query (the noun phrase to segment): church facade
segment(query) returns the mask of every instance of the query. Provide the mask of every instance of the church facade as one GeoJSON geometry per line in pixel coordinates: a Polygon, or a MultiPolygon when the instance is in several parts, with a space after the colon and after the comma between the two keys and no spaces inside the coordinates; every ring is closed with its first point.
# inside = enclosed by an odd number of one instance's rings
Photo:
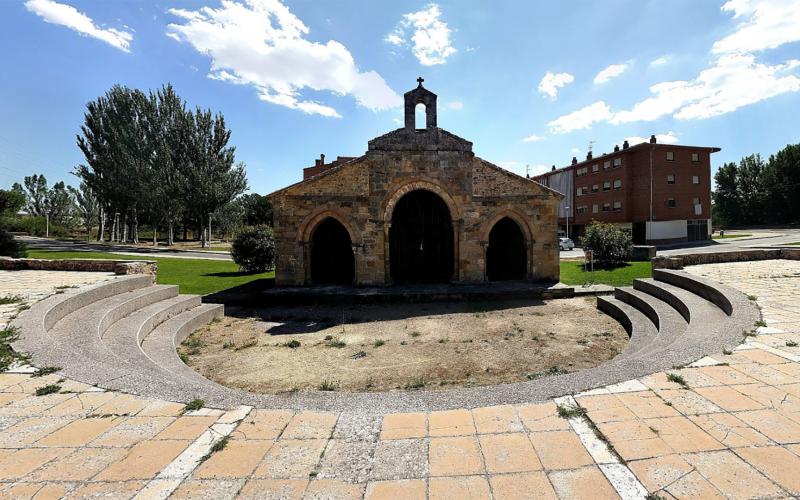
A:
{"type": "Polygon", "coordinates": [[[557,281],[559,277],[559,249],[557,235],[557,211],[562,195],[538,183],[505,170],[474,155],[471,143],[437,126],[436,95],[423,87],[421,77],[418,86],[405,94],[405,126],[369,141],[367,153],[357,158],[341,158],[325,165],[324,157],[306,171],[307,179],[268,195],[274,209],[274,232],[276,240],[276,286],[338,284],[378,286],[406,283],[474,283],[509,280],[557,281]],[[419,104],[425,105],[425,129],[415,128],[415,113],[419,104]]]}

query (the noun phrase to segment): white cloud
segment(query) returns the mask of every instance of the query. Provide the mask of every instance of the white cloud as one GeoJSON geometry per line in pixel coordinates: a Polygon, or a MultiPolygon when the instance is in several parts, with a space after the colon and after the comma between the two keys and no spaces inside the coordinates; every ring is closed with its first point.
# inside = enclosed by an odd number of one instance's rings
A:
{"type": "Polygon", "coordinates": [[[652,67],[656,67],[663,66],[667,64],[672,60],[672,56],[670,55],[663,55],[651,61],[649,64],[652,67]]]}
{"type": "Polygon", "coordinates": [[[532,177],[551,171],[552,167],[547,165],[541,164],[536,164],[538,165],[529,166],[528,171],[529,175],[532,177]]]}
{"type": "MultiPolygon", "coordinates": [[[[676,132],[670,131],[664,134],[656,134],[656,139],[658,143],[665,144],[674,144],[678,143],[678,138],[676,132]]],[[[636,145],[642,143],[649,142],[650,138],[648,137],[635,136],[631,136],[624,139],[628,142],[630,146],[636,145]]]]}
{"type": "Polygon", "coordinates": [[[593,81],[595,85],[606,83],[606,82],[623,74],[633,63],[633,61],[629,61],[624,63],[618,64],[614,64],[610,65],[599,72],[595,77],[593,81]]]}
{"type": "Polygon", "coordinates": [[[92,37],[105,42],[112,46],[125,52],[130,52],[130,44],[133,39],[132,30],[125,31],[112,28],[102,28],[96,25],[90,17],[71,6],[50,0],[29,0],[24,4],[28,10],[43,18],[46,22],[67,27],[83,35],[92,37]]]}
{"type": "Polygon", "coordinates": [[[199,10],[170,9],[169,13],[179,18],[179,22],[169,24],[167,35],[174,39],[191,44],[196,50],[212,59],[208,78],[256,88],[261,100],[312,114],[334,117],[341,117],[333,107],[302,97],[301,90],[328,91],[336,95],[352,95],[358,104],[372,110],[380,110],[401,105],[401,99],[375,71],[360,71],[348,49],[339,42],[331,40],[324,44],[305,40],[310,29],[278,0],[247,0],[243,3],[225,0],[220,8],[203,7],[199,10]]]}
{"type": "Polygon", "coordinates": [[[555,74],[549,71],[548,70],[538,85],[538,91],[550,97],[550,99],[555,99],[560,88],[566,86],[574,81],[574,76],[565,72],[555,74]]]}
{"type": "Polygon", "coordinates": [[[732,112],[740,108],[789,92],[800,92],[800,59],[790,59],[773,64],[758,61],[754,53],[800,40],[800,3],[795,0],[729,0],[722,9],[733,14],[734,19],[741,19],[735,31],[714,44],[711,51],[716,57],[694,79],[660,82],[650,87],[651,96],[634,104],[630,109],[605,113],[605,119],[601,108],[587,107],[549,122],[553,131],[566,132],[586,127],[597,121],[605,121],[615,124],[643,121],[652,121],[668,115],[679,120],[705,119],[732,112]]]}
{"type": "Polygon", "coordinates": [[[525,142],[538,142],[545,138],[536,134],[532,134],[522,139],[524,143],[525,142]]]}
{"type": "Polygon", "coordinates": [[[551,133],[567,133],[576,130],[585,129],[591,127],[595,122],[607,121],[613,116],[609,107],[604,101],[599,101],[566,115],[560,117],[548,123],[551,133]]]}
{"type": "Polygon", "coordinates": [[[651,87],[652,96],[634,105],[631,109],[617,112],[610,121],[615,124],[637,121],[651,121],[670,114],[681,120],[708,118],[731,112],[741,107],[767,99],[783,93],[800,91],[800,76],[788,73],[799,65],[800,61],[790,60],[783,64],[769,65],[758,63],[753,55],[743,54],[741,55],[726,55],[716,60],[712,66],[704,70],[692,81],[663,82],[651,87]]]}
{"type": "Polygon", "coordinates": [[[455,110],[462,110],[464,106],[462,101],[452,101],[447,103],[448,108],[455,110]]]}
{"type": "Polygon", "coordinates": [[[714,43],[711,52],[716,54],[737,53],[749,53],[776,48],[784,44],[800,41],[800,3],[796,0],[729,0],[720,8],[725,12],[732,13],[734,19],[747,18],[737,26],[735,31],[729,35],[714,43]]]}
{"type": "Polygon", "coordinates": [[[421,64],[425,66],[444,64],[449,56],[458,51],[452,46],[450,37],[451,31],[447,24],[440,19],[441,13],[439,6],[432,2],[424,9],[403,15],[402,19],[392,32],[387,35],[384,40],[392,45],[403,46],[408,44],[407,36],[409,32],[414,31],[411,35],[412,52],[421,64]]]}

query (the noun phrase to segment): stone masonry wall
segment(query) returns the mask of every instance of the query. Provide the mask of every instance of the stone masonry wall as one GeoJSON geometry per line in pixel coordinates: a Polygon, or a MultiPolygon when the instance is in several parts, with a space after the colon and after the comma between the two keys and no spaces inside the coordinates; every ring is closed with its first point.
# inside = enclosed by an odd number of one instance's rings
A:
{"type": "Polygon", "coordinates": [[[157,263],[153,261],[126,261],[79,259],[60,259],[56,260],[44,259],[16,259],[0,257],[0,270],[45,270],[68,271],[112,272],[118,275],[146,274],[155,275],[157,271],[157,263]]]}
{"type": "Polygon", "coordinates": [[[505,171],[463,150],[371,151],[362,158],[271,195],[275,208],[274,227],[277,247],[276,282],[278,286],[311,284],[308,266],[311,233],[316,225],[329,216],[338,219],[350,233],[355,255],[356,285],[389,285],[388,235],[394,204],[406,193],[416,189],[426,189],[437,193],[449,207],[454,226],[455,250],[454,280],[461,282],[481,282],[485,280],[485,247],[493,224],[507,215],[517,222],[526,238],[528,247],[528,278],[534,280],[559,280],[559,253],[556,229],[556,211],[561,195],[530,181],[505,171]]]}

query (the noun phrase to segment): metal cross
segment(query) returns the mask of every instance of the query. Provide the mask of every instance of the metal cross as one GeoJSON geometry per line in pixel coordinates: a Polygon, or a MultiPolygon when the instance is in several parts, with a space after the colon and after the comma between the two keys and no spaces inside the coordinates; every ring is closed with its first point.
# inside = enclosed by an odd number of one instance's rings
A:
{"type": "Polygon", "coordinates": [[[419,86],[421,87],[423,82],[424,82],[424,79],[422,77],[418,77],[417,81],[418,81],[419,86]]]}

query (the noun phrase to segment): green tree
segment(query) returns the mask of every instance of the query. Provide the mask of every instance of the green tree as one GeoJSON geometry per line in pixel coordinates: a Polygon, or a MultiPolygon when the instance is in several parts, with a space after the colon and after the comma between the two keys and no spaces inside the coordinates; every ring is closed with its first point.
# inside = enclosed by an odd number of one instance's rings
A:
{"type": "Polygon", "coordinates": [[[767,220],[771,222],[800,222],[800,144],[787,146],[770,157],[764,171],[764,189],[767,194],[765,206],[767,220]]]}
{"type": "Polygon", "coordinates": [[[87,241],[90,239],[93,226],[95,221],[98,217],[100,212],[100,208],[98,200],[94,193],[86,182],[81,182],[78,190],[70,186],[69,190],[75,200],[75,205],[81,217],[87,236],[87,241]]]}
{"type": "Polygon", "coordinates": [[[265,195],[263,196],[256,193],[250,193],[244,195],[239,199],[244,211],[244,225],[251,226],[265,225],[272,226],[273,222],[273,209],[272,205],[265,195]]]}
{"type": "Polygon", "coordinates": [[[235,163],[235,148],[228,145],[231,133],[226,127],[224,118],[221,114],[213,115],[211,111],[198,109],[189,115],[189,127],[187,127],[188,162],[182,166],[182,174],[185,179],[182,190],[184,205],[189,213],[198,223],[203,247],[207,246],[207,238],[204,230],[207,226],[208,216],[244,192],[247,188],[246,172],[243,163],[235,163]]]}
{"type": "MultiPolygon", "coordinates": [[[[0,221],[7,217],[14,217],[17,212],[25,205],[26,201],[25,197],[22,193],[15,189],[9,190],[0,190],[0,221]]],[[[0,256],[20,257],[24,256],[24,246],[14,239],[13,236],[1,228],[6,225],[4,222],[0,228],[0,256]]]]}
{"type": "Polygon", "coordinates": [[[738,174],[738,168],[736,164],[731,162],[723,164],[718,170],[715,175],[716,189],[713,194],[714,204],[714,215],[718,218],[714,222],[715,225],[723,226],[734,225],[742,220],[737,178],[738,174]]]}

